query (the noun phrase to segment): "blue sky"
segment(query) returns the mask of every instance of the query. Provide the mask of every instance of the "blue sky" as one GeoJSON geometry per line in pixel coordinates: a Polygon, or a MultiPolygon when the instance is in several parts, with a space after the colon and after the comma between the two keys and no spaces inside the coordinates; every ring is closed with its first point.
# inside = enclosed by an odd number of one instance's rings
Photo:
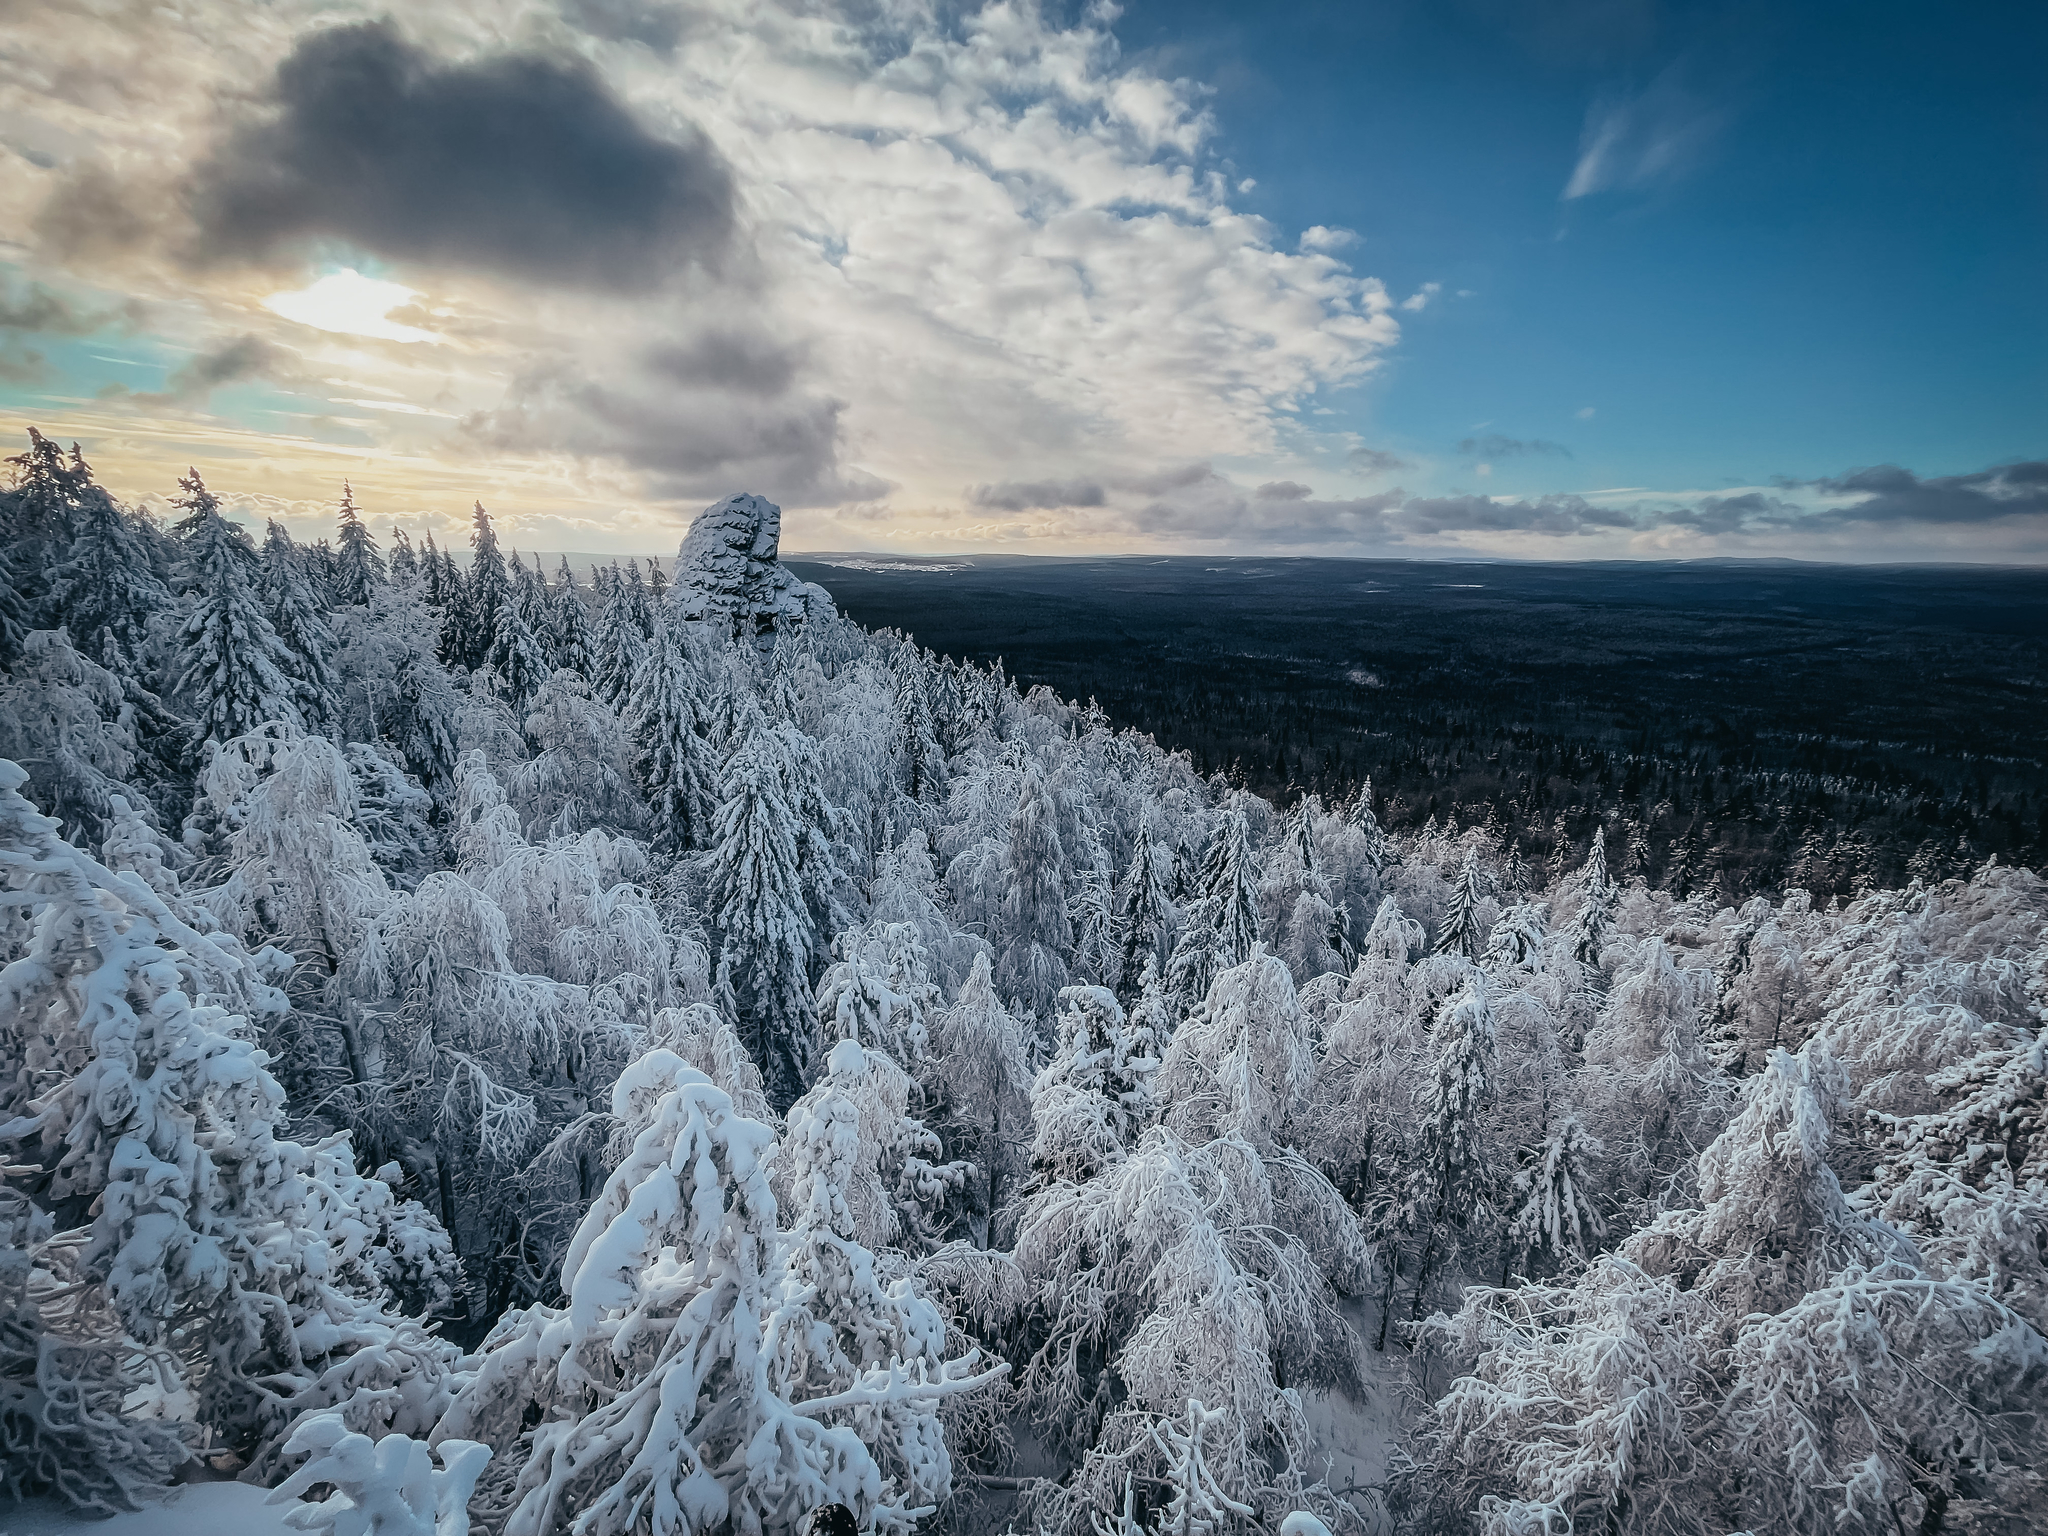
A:
{"type": "Polygon", "coordinates": [[[1135,0],[1116,27],[1134,55],[1210,83],[1220,151],[1258,183],[1242,204],[1289,230],[1335,223],[1362,235],[1356,261],[1403,294],[1436,280],[1452,297],[1405,323],[1402,346],[1360,403],[1360,415],[1395,448],[1435,452],[1479,431],[1560,442],[1573,452],[1496,463],[1490,489],[1539,491],[1598,486],[1718,487],[1889,462],[1954,475],[2048,446],[2048,106],[2038,65],[2048,54],[2048,8],[2036,5],[1662,5],[1620,0],[1558,5],[1367,3],[1246,6],[1207,0],[1135,0]],[[1613,187],[1565,198],[1589,130],[1620,106],[1613,187]]]}
{"type": "Polygon", "coordinates": [[[840,8],[797,0],[417,0],[395,15],[370,0],[49,0],[20,39],[45,65],[0,83],[0,414],[82,444],[108,485],[152,506],[194,465],[241,515],[323,532],[345,476],[372,523],[461,538],[478,497],[528,549],[665,549],[696,509],[740,489],[776,499],[793,549],[1218,551],[1595,558],[1735,556],[2048,563],[2048,126],[2039,80],[2048,7],[1662,5],[1646,0],[1261,5],[917,0],[840,8]]]}

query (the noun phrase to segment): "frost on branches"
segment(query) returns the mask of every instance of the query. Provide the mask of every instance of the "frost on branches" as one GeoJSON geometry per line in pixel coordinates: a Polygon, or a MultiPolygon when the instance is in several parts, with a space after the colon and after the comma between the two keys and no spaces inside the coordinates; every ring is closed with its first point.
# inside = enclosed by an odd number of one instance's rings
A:
{"type": "Polygon", "coordinates": [[[945,1359],[943,1318],[903,1280],[883,1285],[870,1252],[852,1240],[847,1190],[858,1163],[860,1108],[838,1091],[818,1092],[793,1112],[787,1151],[792,1164],[792,1227],[782,1230],[770,1177],[778,1143],[770,1127],[736,1115],[729,1097],[670,1052],[653,1050],[620,1077],[614,1111],[624,1117],[636,1090],[661,1096],[573,1240],[562,1274],[567,1305],[512,1314],[487,1342],[482,1372],[439,1431],[487,1442],[518,1472],[505,1492],[507,1536],[558,1532],[703,1531],[721,1526],[785,1533],[819,1505],[844,1502],[865,1525],[904,1531],[948,1492],[951,1474],[934,1410],[941,1400],[994,1379],[971,1358],[945,1359]]]}
{"type": "Polygon", "coordinates": [[[35,1165],[13,1171],[46,1208],[83,1225],[40,1246],[76,1295],[42,1322],[48,1335],[70,1325],[125,1370],[129,1354],[145,1357],[171,1414],[220,1445],[266,1464],[302,1413],[335,1406],[359,1430],[425,1432],[448,1404],[454,1352],[400,1314],[389,1280],[432,1270],[436,1232],[423,1212],[395,1210],[388,1188],[357,1176],[345,1140],[310,1147],[278,1135],[284,1095],[253,1039],[248,1014],[281,1010],[286,1000],[270,982],[276,952],[252,955],[226,934],[202,932],[180,918],[135,874],[116,874],[59,838],[56,826],[21,800],[22,771],[0,762],[0,867],[6,874],[13,958],[0,975],[0,1027],[12,1071],[0,1091],[0,1136],[35,1165]]]}
{"type": "Polygon", "coordinates": [[[1819,905],[1797,885],[1722,898],[1690,833],[1657,857],[1642,804],[1549,808],[1539,829],[1453,803],[1422,825],[1365,786],[1347,804],[1270,803],[1049,691],[850,622],[780,564],[773,504],[739,496],[706,511],[669,568],[634,558],[577,578],[505,552],[479,506],[468,564],[347,502],[334,546],[268,533],[259,556],[196,473],[179,486],[174,529],[116,504],[77,455],[32,437],[0,510],[0,795],[0,1478],[98,1511],[145,1500],[192,1457],[283,1488],[300,1528],[451,1533],[795,1533],[825,1504],[888,1533],[1416,1532],[2014,1531],[2040,1529],[2048,1275],[2048,885],[2002,864],[1819,905]]]}

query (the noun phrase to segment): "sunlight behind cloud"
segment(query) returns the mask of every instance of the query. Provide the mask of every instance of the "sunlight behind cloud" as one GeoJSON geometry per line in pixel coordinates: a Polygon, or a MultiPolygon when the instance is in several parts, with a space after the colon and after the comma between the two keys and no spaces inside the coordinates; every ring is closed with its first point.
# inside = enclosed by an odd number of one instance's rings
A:
{"type": "Polygon", "coordinates": [[[396,282],[368,277],[350,267],[323,276],[305,289],[274,294],[262,300],[265,308],[287,319],[327,332],[403,342],[441,342],[441,338],[429,331],[389,320],[388,313],[415,298],[418,291],[396,282]]]}

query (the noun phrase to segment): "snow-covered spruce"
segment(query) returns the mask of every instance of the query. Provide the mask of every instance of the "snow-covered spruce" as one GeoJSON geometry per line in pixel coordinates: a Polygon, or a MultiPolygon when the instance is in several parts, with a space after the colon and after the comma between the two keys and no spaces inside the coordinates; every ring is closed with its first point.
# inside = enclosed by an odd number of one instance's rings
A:
{"type": "Polygon", "coordinates": [[[839,1501],[880,1531],[907,1531],[949,1493],[950,1469],[935,1410],[942,1398],[981,1387],[1007,1367],[983,1370],[972,1357],[945,1358],[943,1316],[904,1280],[883,1284],[870,1251],[853,1241],[848,1191],[859,1162],[859,1106],[830,1084],[863,1071],[859,1045],[836,1047],[831,1077],[792,1111],[787,1144],[794,1204],[786,1230],[769,1180],[778,1148],[773,1129],[739,1115],[726,1094],[668,1050],[649,1051],[618,1080],[614,1112],[639,1122],[632,1149],[592,1206],[563,1263],[566,1306],[512,1314],[486,1342],[482,1370],[438,1432],[490,1443],[516,1470],[503,1527],[508,1536],[547,1536],[572,1528],[599,1536],[645,1529],[791,1531],[812,1508],[839,1501]],[[634,1114],[634,1095],[658,1094],[651,1108],[634,1114]]]}
{"type": "MultiPolygon", "coordinates": [[[[1021,1481],[1020,1527],[1156,1536],[1164,1528],[1519,1530],[2024,1529],[2039,1525],[2048,1198],[2042,1175],[2048,889],[2032,871],[1925,858],[1920,883],[1830,906],[1795,888],[1722,900],[1702,832],[1646,851],[1646,805],[1546,809],[1541,827],[1454,805],[1410,833],[1376,792],[1274,806],[1047,692],[848,622],[779,565],[773,505],[737,497],[693,530],[674,572],[630,559],[582,584],[505,553],[479,508],[469,567],[377,523],[390,574],[272,536],[257,561],[194,474],[174,534],[112,502],[79,459],[35,439],[0,507],[11,546],[0,610],[0,750],[18,755],[0,901],[0,1117],[13,1137],[0,1178],[0,1421],[9,1475],[93,1505],[144,1497],[193,1446],[275,1483],[316,1450],[343,1491],[294,1518],[535,1530],[793,1531],[828,1498],[891,1530],[977,1532],[1003,1520],[976,1498],[1021,1481]],[[285,710],[228,736],[181,683],[208,540],[276,633],[285,710]],[[1357,1442],[1357,1375],[1383,1386],[1414,1346],[1438,1404],[1407,1432],[1389,1476],[1323,1459],[1357,1442]],[[413,1320],[431,1313],[484,1335],[465,1362],[413,1320]],[[494,1449],[461,1512],[462,1440],[494,1449]],[[1015,1384],[965,1363],[975,1345],[1015,1366],[1015,1384]]],[[[1835,854],[1816,843],[1790,862],[1820,877],[1835,854]]]]}

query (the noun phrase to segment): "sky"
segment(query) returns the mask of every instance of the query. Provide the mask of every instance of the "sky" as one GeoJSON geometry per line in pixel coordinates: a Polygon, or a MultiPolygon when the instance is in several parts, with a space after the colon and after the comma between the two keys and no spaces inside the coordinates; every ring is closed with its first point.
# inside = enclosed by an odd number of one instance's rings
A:
{"type": "Polygon", "coordinates": [[[1349,3],[934,4],[924,0],[416,0],[398,9],[279,0],[52,0],[0,12],[0,421],[74,441],[118,495],[157,510],[192,465],[239,515],[320,536],[348,480],[371,524],[462,543],[474,499],[525,549],[666,552],[698,509],[742,489],[783,505],[785,548],[1035,553],[1220,552],[1571,559],[1736,557],[2048,564],[2048,117],[2037,82],[2048,18],[2040,5],[1657,4],[1657,0],[1353,0],[1349,3]]]}

